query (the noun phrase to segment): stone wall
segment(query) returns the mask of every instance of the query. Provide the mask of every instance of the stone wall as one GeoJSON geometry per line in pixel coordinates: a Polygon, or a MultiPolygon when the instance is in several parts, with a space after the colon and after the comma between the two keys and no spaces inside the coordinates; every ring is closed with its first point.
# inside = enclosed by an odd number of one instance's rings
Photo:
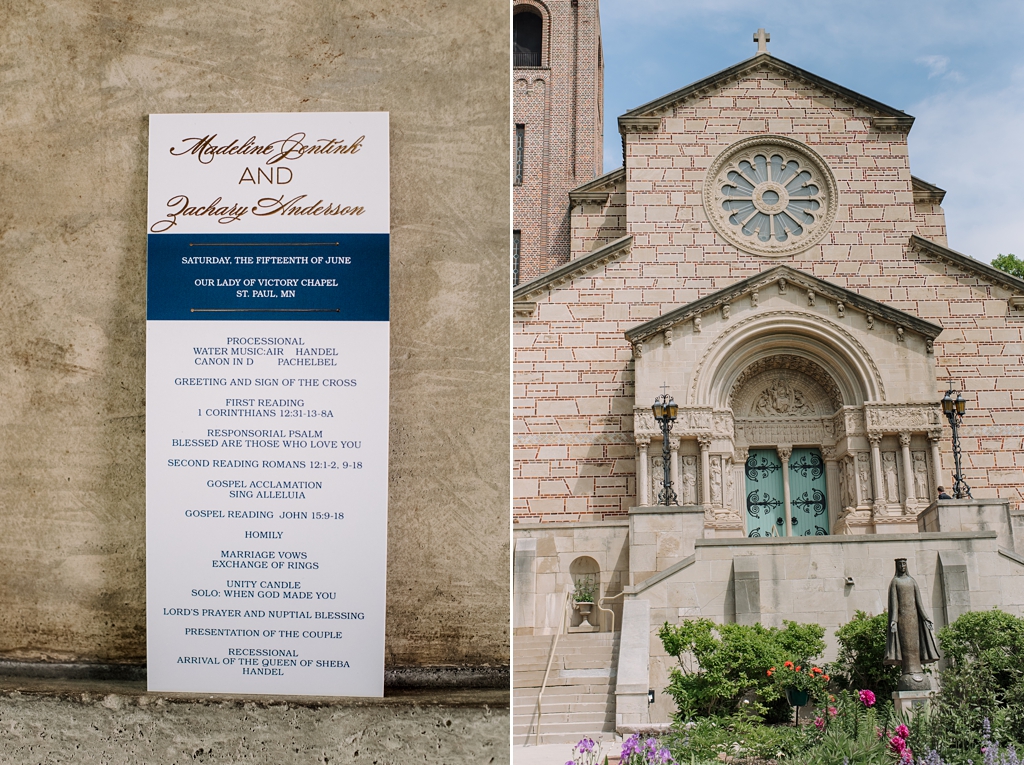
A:
{"type": "Polygon", "coordinates": [[[994,531],[750,540],[697,540],[693,562],[669,575],[627,589],[627,600],[645,600],[650,607],[648,624],[623,624],[623,643],[629,630],[645,630],[650,640],[650,687],[658,690],[658,702],[650,709],[651,722],[667,722],[674,709],[671,700],[659,692],[668,684],[669,671],[676,661],[664,651],[656,630],[665,622],[675,624],[686,618],[705,617],[718,622],[760,623],[781,628],[785,619],[825,626],[826,660],[834,660],[837,648],[834,630],[852,619],[858,609],[874,615],[887,609],[887,595],[896,557],[907,557],[911,575],[918,581],[937,630],[966,610],[985,610],[996,607],[1017,615],[1024,615],[1024,558],[1000,547],[994,531]]]}
{"type": "MultiPolygon", "coordinates": [[[[633,244],[612,261],[571,275],[530,298],[537,308],[516,323],[514,379],[515,435],[515,517],[524,521],[608,518],[626,514],[636,501],[633,405],[650,406],[647,400],[636,400],[633,354],[623,332],[781,263],[943,327],[934,343],[935,389],[914,391],[914,400],[940,400],[947,378],[966,391],[967,413],[961,430],[966,478],[978,498],[1002,497],[1019,504],[1024,490],[1024,323],[1007,306],[1014,292],[909,243],[915,233],[945,242],[945,223],[938,202],[916,204],[905,131],[874,128],[866,110],[806,84],[763,70],[671,108],[653,131],[625,134],[626,230],[633,244]],[[721,151],[739,139],[766,132],[781,134],[805,143],[822,156],[837,180],[837,212],[833,226],[821,242],[781,260],[747,253],[726,242],[708,222],[701,196],[707,169],[721,151]]],[[[588,206],[574,218],[588,233],[601,223],[601,210],[588,206]]],[[[949,479],[952,463],[947,425],[941,441],[944,482],[949,479]]]]}
{"type": "Polygon", "coordinates": [[[507,295],[508,291],[508,6],[499,0],[445,6],[423,0],[290,1],[270,6],[252,1],[102,4],[69,0],[54,4],[5,3],[0,43],[5,72],[0,123],[5,202],[0,214],[0,476],[0,533],[5,551],[0,562],[0,657],[32,660],[139,662],[145,661],[145,503],[144,402],[147,122],[149,113],[387,110],[391,113],[392,255],[390,491],[386,662],[392,666],[427,664],[508,664],[507,295]]]}

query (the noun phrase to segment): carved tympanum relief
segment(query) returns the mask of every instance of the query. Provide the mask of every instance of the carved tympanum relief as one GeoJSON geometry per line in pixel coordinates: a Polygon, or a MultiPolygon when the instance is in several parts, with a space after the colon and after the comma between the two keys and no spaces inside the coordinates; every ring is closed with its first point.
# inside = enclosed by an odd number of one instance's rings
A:
{"type": "Polygon", "coordinates": [[[797,387],[791,384],[785,376],[779,376],[772,381],[770,385],[761,392],[756,401],[751,414],[764,417],[779,416],[811,416],[815,414],[814,408],[807,400],[805,393],[797,387]]]}
{"type": "Polygon", "coordinates": [[[787,256],[803,250],[818,242],[827,232],[835,216],[836,183],[826,163],[806,145],[788,138],[776,136],[758,136],[740,141],[720,154],[708,170],[704,191],[705,209],[714,228],[728,241],[743,250],[771,256],[787,256]]]}

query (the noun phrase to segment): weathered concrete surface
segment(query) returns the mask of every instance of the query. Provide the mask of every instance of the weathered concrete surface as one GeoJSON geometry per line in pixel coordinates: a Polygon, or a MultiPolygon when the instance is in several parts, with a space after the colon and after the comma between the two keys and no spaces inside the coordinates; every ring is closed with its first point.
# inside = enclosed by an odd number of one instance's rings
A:
{"type": "Polygon", "coordinates": [[[160,112],[390,110],[392,129],[392,358],[390,517],[387,656],[388,664],[508,664],[508,208],[508,5],[502,0],[444,4],[428,0],[284,0],[279,3],[122,0],[63,0],[57,4],[0,0],[0,479],[0,657],[26,659],[144,661],[144,376],[147,114],[160,112]]]}
{"type": "Polygon", "coordinates": [[[45,685],[0,680],[0,759],[5,765],[74,763],[116,765],[206,763],[210,765],[245,763],[290,764],[371,763],[381,765],[421,762],[453,765],[509,762],[508,692],[420,693],[362,702],[315,699],[220,697],[193,699],[144,693],[140,684],[86,684],[64,683],[59,692],[45,685]]]}

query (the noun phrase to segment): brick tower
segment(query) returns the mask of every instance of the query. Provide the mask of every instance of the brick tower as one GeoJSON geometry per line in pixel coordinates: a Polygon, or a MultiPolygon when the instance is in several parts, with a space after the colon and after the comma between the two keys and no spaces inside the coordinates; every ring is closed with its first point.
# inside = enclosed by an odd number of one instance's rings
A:
{"type": "Polygon", "coordinates": [[[513,266],[516,284],[531,279],[569,261],[569,191],[597,176],[602,170],[603,118],[603,69],[598,0],[513,0],[514,158],[513,266]]]}

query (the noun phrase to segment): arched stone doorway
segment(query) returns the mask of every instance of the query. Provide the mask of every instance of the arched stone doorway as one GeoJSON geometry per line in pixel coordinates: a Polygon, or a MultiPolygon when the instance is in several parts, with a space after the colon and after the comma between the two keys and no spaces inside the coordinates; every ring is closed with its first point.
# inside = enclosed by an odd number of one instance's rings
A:
{"type": "Polygon", "coordinates": [[[662,437],[648,406],[664,385],[681,406],[670,440],[670,474],[681,504],[703,509],[706,536],[730,536],[890,532],[916,529],[916,513],[927,505],[941,479],[938,440],[941,436],[932,341],[942,328],[781,265],[626,332],[633,346],[636,378],[634,432],[637,448],[637,505],[654,505],[660,488],[662,437]],[[777,479],[761,486],[762,473],[777,479]]]}

